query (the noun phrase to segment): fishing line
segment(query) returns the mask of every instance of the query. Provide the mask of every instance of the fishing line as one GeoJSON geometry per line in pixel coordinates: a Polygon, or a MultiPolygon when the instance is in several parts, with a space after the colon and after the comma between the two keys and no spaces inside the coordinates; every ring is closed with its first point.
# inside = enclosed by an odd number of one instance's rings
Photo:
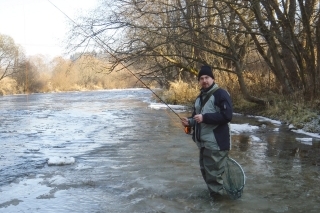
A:
{"type": "Polygon", "coordinates": [[[91,38],[109,54],[114,58],[131,74],[139,81],[149,90],[163,103],[181,120],[182,120],[182,118],[161,98],[148,86],[125,65],[121,62],[121,60],[109,51],[107,49],[105,46],[109,47],[108,46],[106,43],[97,36],[97,32],[94,32],[92,29],[92,34],[90,35],[80,26],[71,18],[59,8],[49,0],[47,1],[50,3],[63,14],[72,22],[83,31],[86,35],[87,36],[91,38]]]}

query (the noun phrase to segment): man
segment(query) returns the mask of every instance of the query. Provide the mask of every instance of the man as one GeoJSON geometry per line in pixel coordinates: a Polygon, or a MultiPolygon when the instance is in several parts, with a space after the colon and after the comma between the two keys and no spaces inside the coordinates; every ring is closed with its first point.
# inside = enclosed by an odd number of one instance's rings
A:
{"type": "Polygon", "coordinates": [[[199,162],[202,175],[207,185],[211,197],[214,198],[218,195],[223,194],[223,184],[222,175],[224,171],[224,166],[226,162],[231,145],[230,123],[233,114],[232,103],[229,93],[225,90],[220,88],[215,83],[215,79],[210,66],[204,65],[206,66],[202,66],[198,74],[198,80],[201,87],[201,92],[195,102],[192,117],[182,119],[182,125],[185,127],[193,127],[193,139],[199,148],[200,152],[199,162]]]}

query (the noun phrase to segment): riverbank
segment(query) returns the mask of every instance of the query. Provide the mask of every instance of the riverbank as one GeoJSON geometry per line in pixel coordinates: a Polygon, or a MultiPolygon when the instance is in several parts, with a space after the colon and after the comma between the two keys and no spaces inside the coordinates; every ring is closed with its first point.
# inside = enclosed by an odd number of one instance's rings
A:
{"type": "Polygon", "coordinates": [[[235,102],[234,111],[244,115],[261,116],[276,120],[278,120],[282,123],[290,126],[290,129],[300,129],[306,132],[320,134],[320,115],[318,111],[310,108],[300,107],[304,109],[298,110],[297,111],[297,107],[292,103],[292,108],[288,108],[280,110],[273,110],[272,107],[267,107],[256,105],[239,106],[235,102]]]}

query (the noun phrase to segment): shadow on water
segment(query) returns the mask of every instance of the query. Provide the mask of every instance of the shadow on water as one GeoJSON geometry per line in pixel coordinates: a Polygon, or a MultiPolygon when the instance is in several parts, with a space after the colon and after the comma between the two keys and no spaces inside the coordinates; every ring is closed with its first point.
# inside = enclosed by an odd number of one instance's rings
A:
{"type": "MultiPolygon", "coordinates": [[[[37,119],[24,121],[24,116],[16,116],[23,122],[28,122],[27,129],[36,133],[30,141],[24,134],[14,134],[14,140],[1,136],[7,143],[18,144],[26,141],[26,147],[20,146],[14,150],[12,159],[2,150],[1,162],[6,162],[12,167],[1,166],[1,175],[10,175],[9,169],[19,171],[19,165],[13,162],[21,157],[26,158],[21,164],[27,165],[30,159],[38,160],[34,167],[29,166],[27,170],[20,169],[24,178],[20,175],[9,181],[2,177],[6,184],[0,185],[0,212],[119,212],[176,212],[231,212],[235,213],[246,212],[318,212],[320,208],[320,190],[317,186],[320,178],[319,163],[320,149],[319,140],[313,139],[306,142],[297,140],[297,138],[309,138],[290,131],[287,126],[251,117],[235,115],[232,124],[249,124],[258,128],[248,132],[233,132],[230,156],[241,164],[246,174],[246,184],[242,198],[233,201],[226,195],[215,201],[210,198],[199,169],[198,160],[198,150],[190,136],[185,134],[176,115],[166,109],[156,110],[148,107],[150,92],[143,90],[109,92],[66,94],[56,97],[48,95],[38,105],[41,109],[33,107],[38,113],[37,119]],[[64,154],[75,157],[76,161],[73,165],[51,166],[41,164],[47,157],[64,154]],[[49,112],[42,104],[55,108],[49,112]],[[57,99],[60,103],[53,106],[57,99]],[[36,153],[27,152],[28,149],[36,153]]],[[[6,126],[17,132],[26,132],[26,130],[7,122],[6,126]]],[[[6,149],[6,145],[1,140],[1,146],[6,149]]]]}

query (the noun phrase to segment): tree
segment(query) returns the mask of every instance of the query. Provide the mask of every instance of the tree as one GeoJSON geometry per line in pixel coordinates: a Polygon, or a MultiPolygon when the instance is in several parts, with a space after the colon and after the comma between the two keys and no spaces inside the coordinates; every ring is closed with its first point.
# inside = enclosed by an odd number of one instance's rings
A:
{"type": "Polygon", "coordinates": [[[51,81],[52,89],[55,91],[64,91],[71,90],[76,81],[76,77],[71,70],[71,64],[72,62],[61,57],[57,57],[52,60],[52,66],[53,68],[51,81]],[[72,75],[72,77],[71,78],[68,76],[72,75]]]}
{"type": "MultiPolygon", "coordinates": [[[[202,64],[211,64],[217,70],[230,73],[237,76],[240,87],[246,99],[253,102],[265,104],[265,101],[250,95],[247,89],[242,72],[245,67],[245,58],[249,51],[251,39],[248,33],[244,33],[245,28],[237,18],[236,13],[228,7],[224,1],[185,0],[136,1],[116,0],[112,2],[106,1],[92,16],[82,19],[82,24],[74,27],[69,41],[79,40],[78,44],[72,47],[76,48],[85,43],[88,49],[92,40],[97,41],[90,47],[102,49],[108,55],[108,59],[116,65],[121,64],[134,67],[140,77],[156,78],[161,85],[168,85],[168,82],[180,78],[188,80],[197,75],[198,69],[202,64]]],[[[243,9],[243,13],[250,11],[243,9]]],[[[247,17],[250,22],[252,17],[247,17]]]]}
{"type": "Polygon", "coordinates": [[[41,92],[43,91],[45,86],[46,86],[46,81],[42,79],[39,71],[35,64],[30,61],[31,60],[26,60],[24,61],[19,63],[15,68],[16,72],[12,73],[12,77],[17,83],[18,90],[22,93],[31,93],[35,92],[36,93],[41,92]]]}
{"type": "Polygon", "coordinates": [[[14,41],[11,37],[6,35],[0,34],[0,81],[4,78],[10,76],[19,71],[15,69],[15,67],[19,62],[23,60],[24,56],[24,55],[20,49],[20,47],[16,45],[14,41]]]}
{"type": "MultiPolygon", "coordinates": [[[[168,85],[168,82],[178,78],[191,79],[197,74],[200,65],[205,64],[213,65],[216,70],[236,76],[242,93],[246,100],[260,104],[267,104],[265,100],[253,96],[250,92],[244,74],[252,64],[266,64],[274,75],[282,93],[290,95],[302,90],[307,98],[317,97],[319,90],[319,76],[320,66],[317,62],[319,55],[320,27],[319,9],[315,0],[256,0],[252,1],[232,0],[209,1],[205,0],[164,0],[152,1],[120,0],[109,1],[105,0],[94,13],[80,19],[78,24],[72,28],[70,41],[77,41],[74,46],[70,45],[73,49],[83,48],[87,50],[91,48],[103,53],[114,64],[108,72],[119,64],[139,70],[136,74],[141,77],[152,77],[158,79],[162,85],[168,85]],[[263,58],[263,62],[256,62],[249,58],[253,55],[263,58]]],[[[259,69],[252,72],[261,72],[259,69]]]]}
{"type": "Polygon", "coordinates": [[[274,0],[256,0],[251,2],[248,7],[254,14],[258,28],[254,29],[251,25],[248,25],[242,15],[237,12],[237,8],[230,2],[229,5],[237,14],[254,41],[257,49],[277,78],[284,94],[292,94],[298,91],[303,91],[306,100],[316,98],[319,94],[319,75],[320,43],[320,30],[319,1],[311,0],[284,0],[280,1],[274,0]]]}

